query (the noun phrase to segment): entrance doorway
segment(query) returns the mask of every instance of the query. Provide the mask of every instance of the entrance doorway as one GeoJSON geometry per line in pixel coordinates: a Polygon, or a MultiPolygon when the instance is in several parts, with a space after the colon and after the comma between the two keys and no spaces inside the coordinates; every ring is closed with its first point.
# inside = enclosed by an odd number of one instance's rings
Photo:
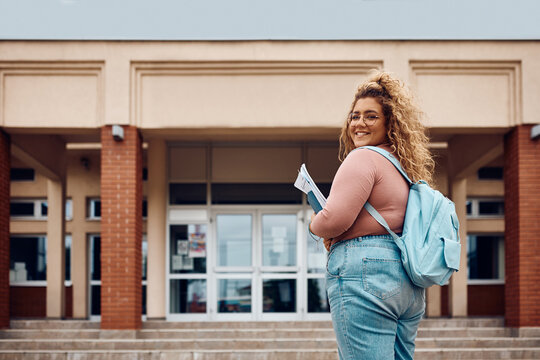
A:
{"type": "Polygon", "coordinates": [[[214,207],[208,216],[209,222],[179,222],[169,225],[168,268],[168,320],[300,320],[309,318],[309,312],[327,317],[326,297],[324,293],[323,265],[312,261],[324,262],[322,248],[306,245],[305,221],[308,212],[302,206],[260,206],[214,207]],[[321,254],[317,256],[308,256],[309,252],[321,254]],[[322,306],[312,306],[318,303],[322,306]]]}

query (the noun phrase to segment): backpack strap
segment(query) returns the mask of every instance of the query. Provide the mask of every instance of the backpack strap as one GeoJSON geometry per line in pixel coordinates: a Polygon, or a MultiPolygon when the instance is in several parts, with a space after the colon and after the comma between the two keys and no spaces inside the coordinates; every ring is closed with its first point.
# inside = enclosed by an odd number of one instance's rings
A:
{"type": "Polygon", "coordinates": [[[364,203],[364,207],[375,219],[379,224],[385,228],[392,237],[395,240],[399,239],[399,236],[393,232],[390,228],[387,223],[377,210],[368,202],[364,203]]]}
{"type": "MultiPolygon", "coordinates": [[[[365,148],[376,152],[380,154],[390,161],[401,174],[407,181],[410,186],[412,182],[408,176],[402,168],[398,160],[392,154],[385,150],[381,148],[373,146],[364,146],[356,149],[365,148]]],[[[387,223],[382,216],[370,203],[366,201],[364,207],[377,222],[386,229],[395,241],[400,238],[392,231],[387,223]]]]}
{"type": "Polygon", "coordinates": [[[402,168],[397,158],[387,151],[381,148],[373,146],[363,146],[356,149],[361,149],[363,148],[371,150],[376,152],[380,154],[390,161],[402,175],[407,181],[411,186],[412,182],[408,176],[402,168]]]}

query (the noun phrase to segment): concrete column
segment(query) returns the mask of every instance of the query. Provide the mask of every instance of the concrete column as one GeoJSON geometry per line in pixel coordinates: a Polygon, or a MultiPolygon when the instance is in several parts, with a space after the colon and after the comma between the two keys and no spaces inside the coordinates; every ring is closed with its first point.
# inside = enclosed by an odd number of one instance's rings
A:
{"type": "Polygon", "coordinates": [[[138,128],[130,126],[123,126],[124,138],[117,141],[112,137],[112,126],[103,126],[101,134],[101,141],[102,145],[101,158],[101,272],[102,279],[101,292],[101,328],[105,330],[136,330],[141,328],[142,304],[142,141],[138,128]]]}
{"type": "MultiPolygon", "coordinates": [[[[74,230],[72,234],[71,266],[73,293],[73,319],[86,319],[89,317],[88,298],[89,276],[87,242],[86,234],[82,231],[74,230]]],[[[84,198],[78,199],[73,198],[74,210],[74,218],[76,214],[75,207],[76,201],[82,201],[83,205],[85,200],[84,198]]]]}
{"type": "Polygon", "coordinates": [[[454,202],[460,225],[459,231],[461,247],[461,259],[459,271],[453,274],[450,280],[448,292],[449,308],[449,313],[451,317],[463,317],[467,316],[467,299],[468,295],[467,290],[468,271],[467,266],[467,233],[466,204],[467,194],[466,190],[467,180],[464,178],[455,178],[450,181],[451,198],[454,202]]]}
{"type": "Polygon", "coordinates": [[[11,154],[10,153],[10,141],[9,136],[0,130],[0,328],[8,328],[10,324],[10,286],[9,281],[10,259],[10,167],[11,154]]]}
{"type": "Polygon", "coordinates": [[[65,187],[62,181],[48,179],[47,184],[47,201],[48,205],[47,222],[47,266],[46,313],[47,318],[59,319],[65,316],[65,227],[65,187]]]}
{"type": "Polygon", "coordinates": [[[166,145],[164,140],[158,139],[153,139],[149,141],[148,154],[148,179],[147,198],[148,206],[147,229],[148,252],[147,285],[147,318],[152,319],[164,319],[166,314],[166,301],[165,297],[166,273],[166,238],[167,178],[167,173],[166,169],[167,163],[166,145]]]}
{"type": "Polygon", "coordinates": [[[426,317],[441,317],[441,286],[434,285],[427,289],[426,300],[426,317]]]}
{"type": "Polygon", "coordinates": [[[540,143],[539,139],[533,140],[529,137],[532,125],[519,125],[506,135],[504,149],[505,217],[505,325],[511,327],[540,326],[540,222],[538,218],[540,211],[540,143]]]}

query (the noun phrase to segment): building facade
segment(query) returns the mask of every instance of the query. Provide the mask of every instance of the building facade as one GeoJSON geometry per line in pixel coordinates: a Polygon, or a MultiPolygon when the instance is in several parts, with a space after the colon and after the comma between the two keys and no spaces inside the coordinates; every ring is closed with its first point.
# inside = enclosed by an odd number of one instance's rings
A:
{"type": "Polygon", "coordinates": [[[427,293],[427,317],[505,315],[507,327],[540,326],[540,262],[537,255],[539,222],[535,218],[540,206],[540,144],[530,133],[539,118],[540,46],[534,41],[305,41],[143,42],[99,41],[1,41],[0,46],[0,151],[1,181],[0,230],[2,327],[13,317],[100,318],[102,329],[138,329],[143,318],[173,321],[258,320],[317,320],[330,318],[324,288],[325,250],[305,232],[311,211],[301,193],[292,186],[302,162],[322,188],[328,190],[337,167],[338,136],[357,87],[374,67],[390,70],[412,87],[425,113],[436,164],[436,187],[455,202],[461,226],[462,264],[447,286],[430,288],[427,293]]]}

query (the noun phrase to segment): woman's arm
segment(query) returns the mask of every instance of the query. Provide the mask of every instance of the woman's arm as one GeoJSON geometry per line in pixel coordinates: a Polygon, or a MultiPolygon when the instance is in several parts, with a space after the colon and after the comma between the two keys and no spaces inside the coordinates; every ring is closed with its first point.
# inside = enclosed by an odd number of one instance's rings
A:
{"type": "Polygon", "coordinates": [[[311,232],[325,239],[330,239],[342,234],[350,228],[358,216],[365,203],[368,199],[375,184],[376,180],[375,162],[373,161],[372,154],[376,154],[369,150],[360,149],[350,153],[339,168],[335,176],[326,205],[316,216],[312,217],[312,221],[310,227],[311,232]]]}

